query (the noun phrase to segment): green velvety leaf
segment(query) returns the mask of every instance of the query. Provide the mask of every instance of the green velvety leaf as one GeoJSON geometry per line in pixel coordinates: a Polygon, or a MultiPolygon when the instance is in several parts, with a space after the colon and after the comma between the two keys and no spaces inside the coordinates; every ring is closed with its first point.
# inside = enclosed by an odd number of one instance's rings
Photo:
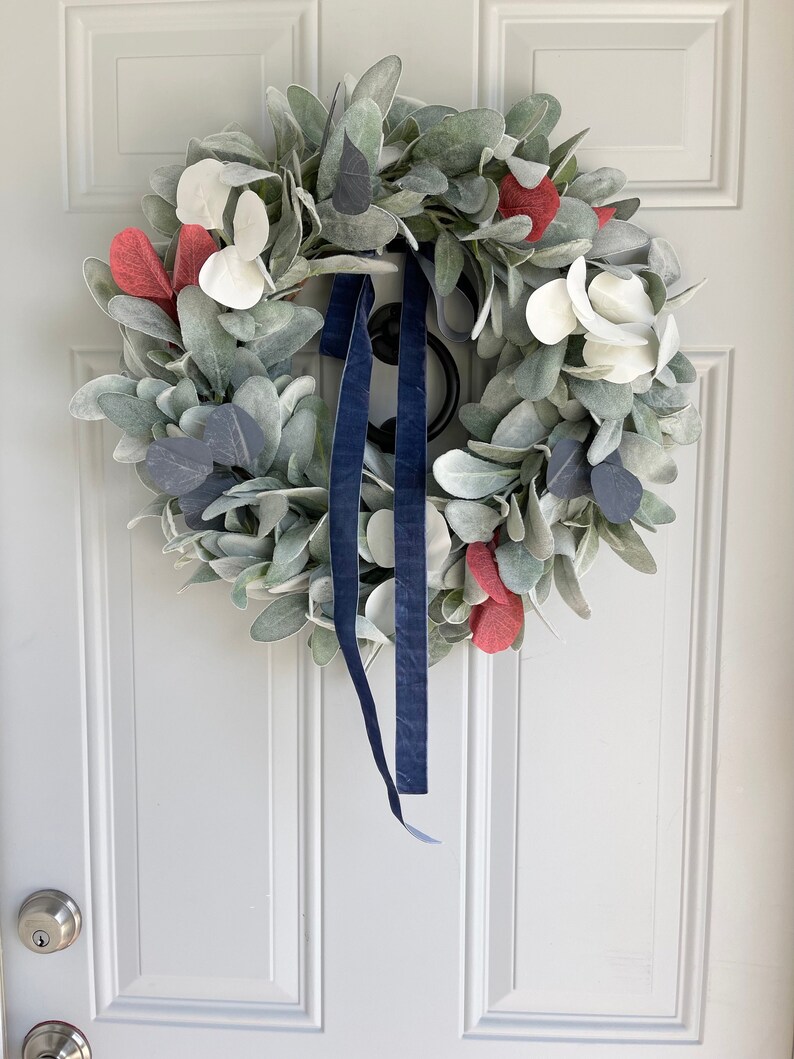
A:
{"type": "Polygon", "coordinates": [[[599,464],[608,456],[617,449],[622,439],[623,427],[623,420],[604,419],[588,449],[587,454],[588,462],[594,466],[599,464]]]}
{"type": "Polygon", "coordinates": [[[267,378],[254,376],[246,380],[234,394],[232,402],[245,410],[257,423],[262,430],[265,438],[264,448],[255,461],[251,469],[255,476],[265,475],[271,467],[281,440],[281,417],[278,393],[272,381],[267,378]]]}
{"type": "Polygon", "coordinates": [[[185,349],[190,353],[194,362],[217,394],[223,394],[229,382],[237,344],[235,338],[222,327],[219,321],[219,309],[217,303],[197,286],[186,286],[177,295],[177,306],[185,349]]]}
{"type": "Polygon", "coordinates": [[[506,132],[517,139],[524,139],[533,135],[547,138],[558,122],[561,115],[561,105],[555,97],[545,93],[535,93],[520,100],[511,107],[506,116],[506,132]]]}
{"type": "Polygon", "coordinates": [[[662,435],[657,416],[654,411],[635,396],[632,411],[632,418],[636,432],[648,438],[658,445],[662,445],[662,435]]]}
{"type": "Polygon", "coordinates": [[[569,178],[567,173],[561,174],[568,162],[572,159],[577,148],[590,130],[584,129],[569,138],[559,145],[551,152],[549,161],[551,179],[566,182],[569,178]]]}
{"type": "Polygon", "coordinates": [[[554,539],[551,528],[544,515],[538,498],[534,481],[528,486],[527,507],[524,519],[524,528],[523,545],[537,560],[544,561],[554,554],[554,539]]]}
{"type": "Polygon", "coordinates": [[[535,243],[536,253],[532,260],[536,260],[538,251],[551,247],[558,248],[562,244],[581,240],[595,242],[598,230],[598,219],[593,210],[585,203],[578,200],[563,197],[556,215],[540,239],[535,243]]]}
{"type": "Polygon", "coordinates": [[[493,536],[495,530],[501,519],[499,512],[484,504],[466,500],[452,500],[447,504],[445,515],[452,530],[466,543],[472,543],[478,541],[489,542],[493,536]]]}
{"type": "Polygon", "coordinates": [[[540,419],[534,406],[533,402],[524,400],[510,410],[497,426],[491,439],[492,445],[523,449],[527,449],[548,436],[548,430],[540,419]]]}
{"type": "Polygon", "coordinates": [[[465,261],[464,252],[456,236],[444,229],[439,234],[435,246],[434,256],[436,285],[438,292],[441,296],[447,296],[455,289],[461,274],[465,261]]]}
{"type": "Polygon", "coordinates": [[[296,595],[287,594],[276,599],[258,616],[251,627],[250,634],[252,639],[259,642],[275,642],[295,635],[308,624],[309,594],[301,593],[296,595]]]}
{"type": "Polygon", "coordinates": [[[158,423],[164,423],[168,417],[153,403],[122,392],[106,392],[97,395],[96,401],[104,416],[131,436],[143,438],[151,435],[152,427],[158,423]]]}
{"type": "Polygon", "coordinates": [[[630,384],[620,384],[599,380],[578,378],[572,375],[565,375],[570,394],[590,411],[601,418],[616,420],[622,420],[631,412],[634,396],[630,384]]]}
{"type": "Polygon", "coordinates": [[[240,342],[247,342],[253,339],[256,328],[255,320],[251,314],[243,310],[233,310],[235,311],[221,313],[218,318],[221,325],[227,332],[240,342]]]}
{"type": "Polygon", "coordinates": [[[676,253],[670,242],[661,238],[653,238],[650,242],[648,254],[648,268],[659,275],[666,286],[669,287],[678,281],[681,276],[681,267],[676,253]]]}
{"type": "Polygon", "coordinates": [[[177,189],[179,181],[185,167],[179,164],[160,166],[152,172],[149,182],[152,189],[157,195],[173,206],[177,205],[177,189]]]}
{"type": "Polygon", "coordinates": [[[637,434],[625,432],[618,451],[625,468],[640,479],[663,484],[667,484],[675,480],[678,473],[676,465],[672,457],[659,445],[647,438],[637,434]]]}
{"type": "Polygon", "coordinates": [[[383,247],[396,237],[398,230],[396,217],[372,204],[362,215],[349,216],[338,213],[328,200],[318,204],[318,213],[322,221],[324,237],[331,243],[337,245],[346,250],[360,251],[378,249],[383,247]]]}
{"type": "Polygon", "coordinates": [[[614,219],[625,220],[629,220],[637,211],[641,204],[639,197],[633,197],[607,203],[605,204],[615,209],[614,219]]]}
{"type": "Polygon", "coordinates": [[[317,625],[312,630],[310,645],[314,664],[321,668],[327,666],[333,659],[339,651],[339,642],[334,630],[317,625]]]}
{"type": "Polygon", "coordinates": [[[474,109],[450,115],[426,131],[416,142],[413,153],[413,162],[429,161],[448,176],[456,176],[477,168],[484,148],[495,150],[501,140],[505,130],[505,120],[497,111],[485,109],[474,109]]]}
{"type": "Polygon", "coordinates": [[[479,499],[503,490],[515,481],[519,475],[518,470],[482,460],[462,450],[457,449],[448,451],[437,458],[433,466],[433,473],[436,480],[447,492],[454,496],[466,499],[479,499]]]}
{"type": "Polygon", "coordinates": [[[177,218],[174,206],[157,194],[144,195],[141,201],[142,210],[150,225],[157,231],[170,237],[180,229],[181,223],[177,218]]]}
{"type": "Polygon", "coordinates": [[[635,521],[648,528],[653,529],[657,526],[671,523],[676,519],[676,515],[672,507],[654,493],[644,490],[638,510],[633,517],[635,521]]]}
{"type": "Polygon", "coordinates": [[[548,246],[536,251],[531,260],[532,264],[539,268],[560,268],[570,265],[577,257],[589,254],[592,246],[591,239],[575,239],[567,242],[563,242],[553,246],[548,246]]]}
{"type": "Polygon", "coordinates": [[[566,338],[552,346],[539,346],[537,350],[526,355],[522,363],[515,369],[514,378],[515,389],[525,400],[538,401],[549,396],[556,384],[564,361],[568,343],[566,338]]]}
{"type": "Polygon", "coordinates": [[[556,555],[554,562],[554,582],[564,602],[581,618],[588,619],[592,613],[589,605],[582,591],[574,560],[565,555],[556,555]]]}
{"type": "Polygon", "coordinates": [[[202,562],[196,570],[184,583],[178,591],[178,595],[195,585],[208,583],[220,580],[220,575],[216,572],[206,563],[202,562]]]}
{"type": "Polygon", "coordinates": [[[293,311],[286,319],[286,323],[248,343],[246,348],[257,356],[265,368],[269,368],[287,359],[300,350],[323,326],[323,315],[310,306],[289,306],[293,311]]]}
{"type": "Polygon", "coordinates": [[[697,371],[684,354],[679,351],[674,356],[667,365],[673,374],[678,384],[689,384],[694,383],[697,379],[697,371]]]}
{"type": "Polygon", "coordinates": [[[543,572],[544,564],[533,556],[526,548],[523,542],[513,541],[509,539],[504,540],[497,548],[495,555],[499,569],[499,574],[502,581],[509,590],[517,594],[525,594],[535,587],[543,572]]]}
{"type": "Polygon", "coordinates": [[[99,420],[106,417],[98,403],[98,397],[104,393],[120,393],[136,396],[137,388],[136,381],[125,376],[119,375],[104,375],[93,379],[83,385],[77,392],[70,402],[69,411],[73,417],[84,420],[99,420]]]}
{"type": "Polygon", "coordinates": [[[184,349],[182,335],[173,320],[158,306],[146,299],[124,295],[110,298],[107,309],[110,316],[119,323],[149,336],[166,341],[184,349]]]}
{"type": "Polygon", "coordinates": [[[591,205],[600,205],[622,189],[626,182],[626,175],[618,169],[606,167],[600,167],[590,172],[582,174],[572,181],[567,190],[566,195],[570,197],[579,199],[591,205]]]}
{"type": "Polygon", "coordinates": [[[466,429],[473,437],[485,442],[489,441],[501,417],[498,412],[491,410],[481,404],[468,404],[461,407],[458,414],[460,421],[466,429]]]}
{"type": "Polygon", "coordinates": [[[630,566],[640,572],[650,574],[656,573],[657,567],[653,557],[645,545],[642,539],[630,522],[619,524],[611,524],[599,513],[596,520],[599,534],[620,558],[630,566]]]}
{"type": "MultiPolygon", "coordinates": [[[[293,114],[285,95],[273,87],[268,87],[265,94],[267,110],[273,127],[276,147],[277,160],[286,161],[295,151],[299,156],[304,146],[304,137],[300,126],[293,114]]],[[[265,161],[262,157],[249,152],[249,156],[235,155],[233,160],[258,164],[265,161]]]]}
{"type": "Polygon", "coordinates": [[[536,188],[548,171],[548,166],[542,163],[526,160],[519,157],[512,157],[507,160],[508,169],[522,186],[529,189],[536,188]]]}
{"type": "MultiPolygon", "coordinates": [[[[200,145],[203,151],[209,151],[217,157],[225,161],[238,162],[260,166],[268,168],[268,162],[262,150],[251,137],[242,131],[238,128],[228,128],[224,131],[207,136],[202,140],[200,145]]],[[[283,99],[282,93],[277,94],[283,99]]]]}
{"type": "Polygon", "coordinates": [[[402,70],[402,63],[398,55],[388,55],[381,59],[366,71],[357,82],[351,96],[351,106],[360,100],[373,100],[377,105],[384,120],[392,105],[402,70]]]}
{"type": "Polygon", "coordinates": [[[595,234],[592,241],[593,245],[588,257],[596,258],[637,249],[645,245],[648,241],[648,235],[643,229],[629,222],[619,220],[614,216],[611,221],[595,234]]]}
{"type": "Polygon", "coordinates": [[[109,312],[108,306],[111,299],[123,293],[113,279],[109,265],[93,257],[88,257],[83,263],[83,273],[85,281],[93,298],[102,310],[107,313],[109,312]]]}
{"type": "Polygon", "coordinates": [[[670,437],[676,444],[683,445],[693,444],[699,439],[702,433],[702,424],[698,411],[690,405],[680,411],[669,416],[663,417],[658,421],[663,434],[670,437]]]}
{"type": "Polygon", "coordinates": [[[449,186],[448,179],[444,173],[430,162],[422,162],[413,166],[398,182],[401,188],[427,194],[440,195],[446,193],[449,186]]]}
{"type": "Polygon", "coordinates": [[[293,83],[287,89],[286,96],[294,116],[300,126],[307,141],[319,147],[322,141],[323,134],[328,118],[328,111],[324,104],[311,92],[302,86],[293,83]]]}
{"type": "Polygon", "coordinates": [[[532,223],[529,217],[521,215],[507,218],[482,227],[471,233],[461,236],[461,241],[481,241],[487,239],[492,239],[500,242],[513,243],[523,242],[530,233],[532,228],[532,223]]]}
{"type": "Polygon", "coordinates": [[[303,473],[311,460],[314,450],[316,431],[316,418],[307,408],[296,412],[283,427],[279,446],[273,461],[274,468],[282,473],[286,472],[292,459],[295,471],[303,473]]]}
{"type": "Polygon", "coordinates": [[[698,283],[686,289],[673,297],[668,298],[666,306],[670,311],[683,306],[704,286],[707,280],[703,279],[698,283]]]}

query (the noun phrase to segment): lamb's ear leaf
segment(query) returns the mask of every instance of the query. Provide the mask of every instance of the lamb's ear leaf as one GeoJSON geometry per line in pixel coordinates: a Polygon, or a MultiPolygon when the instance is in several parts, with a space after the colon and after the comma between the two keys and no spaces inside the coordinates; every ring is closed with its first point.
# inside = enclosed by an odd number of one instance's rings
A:
{"type": "Polygon", "coordinates": [[[307,592],[298,594],[286,594],[278,597],[257,617],[251,627],[250,634],[252,639],[259,642],[275,642],[296,634],[308,624],[309,597],[307,592]]]}
{"type": "Polygon", "coordinates": [[[361,76],[352,92],[351,99],[351,104],[361,99],[372,99],[377,104],[383,119],[385,119],[392,105],[402,70],[402,63],[398,55],[388,55],[378,61],[361,76]]]}
{"type": "Polygon", "coordinates": [[[131,436],[140,438],[152,436],[152,428],[157,424],[164,424],[168,419],[167,415],[161,411],[153,401],[144,400],[123,392],[106,392],[98,395],[96,401],[104,416],[131,436]]]}
{"type": "Polygon", "coordinates": [[[360,215],[352,217],[339,213],[328,200],[318,204],[318,213],[322,222],[324,235],[330,242],[350,251],[360,251],[380,249],[396,237],[398,230],[397,220],[387,212],[373,205],[360,215]]]}
{"type": "Polygon", "coordinates": [[[329,117],[329,113],[322,101],[311,92],[302,86],[293,83],[287,89],[286,95],[291,109],[307,140],[319,147],[323,141],[323,136],[329,117]]]}
{"type": "Polygon", "coordinates": [[[104,312],[109,313],[108,306],[111,299],[124,293],[113,278],[109,265],[97,258],[89,257],[83,262],[83,273],[85,281],[93,298],[104,312]]]}
{"type": "Polygon", "coordinates": [[[165,311],[147,299],[124,295],[118,295],[110,299],[107,310],[110,316],[119,323],[152,337],[163,340],[184,349],[182,336],[179,329],[165,311]]]}
{"type": "Polygon", "coordinates": [[[99,420],[106,417],[98,403],[98,397],[102,394],[110,392],[121,393],[135,396],[137,389],[137,381],[126,376],[110,374],[97,377],[90,380],[82,386],[72,398],[69,408],[70,413],[73,417],[84,420],[99,420]]]}
{"type": "Polygon", "coordinates": [[[191,285],[183,288],[178,295],[177,306],[185,347],[191,354],[193,361],[208,380],[216,393],[223,394],[229,382],[237,343],[235,338],[222,327],[218,318],[218,304],[197,286],[191,285]]]}
{"type": "Polygon", "coordinates": [[[504,135],[505,123],[503,116],[496,111],[485,109],[474,109],[446,116],[442,121],[428,129],[416,142],[412,156],[416,162],[429,161],[444,172],[447,177],[454,176],[477,169],[484,149],[495,150],[504,135]]]}

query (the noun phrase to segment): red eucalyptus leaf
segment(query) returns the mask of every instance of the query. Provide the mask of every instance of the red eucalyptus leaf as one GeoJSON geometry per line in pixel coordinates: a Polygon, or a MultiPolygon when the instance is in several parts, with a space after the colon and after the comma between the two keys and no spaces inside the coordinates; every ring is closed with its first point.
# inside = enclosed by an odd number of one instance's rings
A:
{"type": "Polygon", "coordinates": [[[524,621],[524,612],[521,597],[509,591],[507,603],[500,603],[491,598],[473,608],[469,621],[473,635],[472,642],[479,649],[486,653],[493,654],[509,648],[519,634],[524,621]]]}
{"type": "Polygon", "coordinates": [[[110,267],[113,278],[120,288],[130,295],[149,299],[156,302],[170,301],[172,294],[172,286],[168,275],[151,242],[144,232],[135,228],[127,228],[115,236],[110,246],[110,267]]]}
{"type": "Polygon", "coordinates": [[[466,560],[470,571],[480,587],[494,600],[503,605],[508,603],[511,594],[502,582],[499,575],[497,563],[489,546],[482,542],[476,542],[469,545],[466,552],[466,560]]]}
{"type": "Polygon", "coordinates": [[[522,186],[512,173],[508,173],[500,182],[498,209],[503,218],[521,215],[531,217],[533,227],[526,241],[534,242],[540,239],[558,211],[560,204],[560,197],[556,187],[548,176],[544,176],[536,187],[529,189],[522,186]]]}
{"type": "Polygon", "coordinates": [[[173,290],[178,292],[187,286],[197,285],[200,269],[209,257],[219,249],[208,231],[198,224],[186,224],[181,227],[179,233],[173,273],[173,290]]]}
{"type": "Polygon", "coordinates": [[[598,228],[601,229],[612,219],[616,212],[616,208],[607,206],[592,207],[598,219],[598,228]]]}

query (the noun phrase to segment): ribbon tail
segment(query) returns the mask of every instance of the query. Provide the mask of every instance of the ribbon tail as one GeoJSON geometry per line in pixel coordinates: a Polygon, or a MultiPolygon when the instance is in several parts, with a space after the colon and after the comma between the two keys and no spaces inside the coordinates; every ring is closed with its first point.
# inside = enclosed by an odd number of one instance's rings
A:
{"type": "Polygon", "coordinates": [[[367,326],[368,317],[374,302],[374,290],[370,276],[354,276],[355,288],[347,284],[339,285],[348,297],[357,289],[352,327],[348,340],[340,391],[330,468],[329,533],[334,600],[334,622],[341,650],[358,697],[372,754],[385,785],[392,813],[413,836],[431,844],[437,841],[405,823],[398,792],[387,765],[376,707],[360,654],[356,634],[359,593],[358,523],[364,448],[368,423],[372,352],[367,326]]]}
{"type": "Polygon", "coordinates": [[[395,461],[394,530],[395,548],[396,698],[396,769],[397,789],[402,793],[427,794],[428,673],[427,563],[426,554],[427,395],[426,388],[426,311],[429,285],[415,255],[406,254],[399,345],[395,461]]]}

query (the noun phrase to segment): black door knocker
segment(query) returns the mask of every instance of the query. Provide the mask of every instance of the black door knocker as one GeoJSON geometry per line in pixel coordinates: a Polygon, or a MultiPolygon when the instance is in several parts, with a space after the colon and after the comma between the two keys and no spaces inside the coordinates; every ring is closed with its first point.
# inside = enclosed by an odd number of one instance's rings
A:
{"type": "MultiPolygon", "coordinates": [[[[432,441],[444,431],[455,415],[460,397],[460,379],[456,362],[445,344],[435,334],[427,331],[427,346],[438,360],[444,376],[444,397],[441,407],[427,428],[427,440],[432,441]]],[[[383,363],[394,366],[398,365],[399,351],[400,319],[402,307],[401,303],[387,303],[378,308],[370,318],[368,326],[374,356],[383,363]]],[[[379,446],[382,451],[393,453],[395,448],[396,418],[392,416],[379,426],[369,423],[367,435],[369,440],[379,446]]]]}

